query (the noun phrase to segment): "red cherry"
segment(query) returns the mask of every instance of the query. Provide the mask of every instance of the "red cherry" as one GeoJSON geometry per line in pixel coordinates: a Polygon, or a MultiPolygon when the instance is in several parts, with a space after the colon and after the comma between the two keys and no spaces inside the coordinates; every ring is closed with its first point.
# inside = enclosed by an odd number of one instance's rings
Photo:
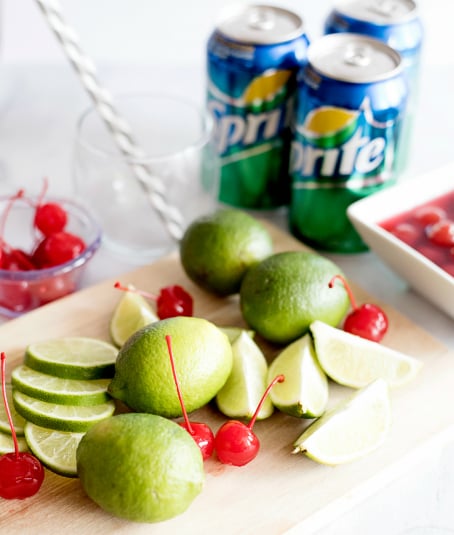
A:
{"type": "Polygon", "coordinates": [[[124,291],[131,291],[156,302],[157,308],[157,314],[160,319],[164,319],[179,316],[193,316],[193,298],[184,288],[178,285],[175,285],[162,288],[158,296],[145,291],[136,289],[130,286],[125,286],[117,281],[114,285],[115,288],[124,291]]]}
{"type": "Polygon", "coordinates": [[[212,454],[214,449],[214,436],[208,425],[197,422],[190,422],[186,410],[177,376],[171,343],[171,336],[167,334],[165,338],[167,344],[172,373],[184,419],[184,423],[179,424],[187,430],[199,447],[204,460],[208,459],[212,454]]]}
{"type": "Polygon", "coordinates": [[[85,242],[79,237],[68,232],[62,231],[46,237],[39,243],[32,256],[32,261],[40,268],[45,268],[59,265],[67,262],[79,256],[86,248],[85,242]]]}
{"type": "Polygon", "coordinates": [[[5,367],[6,355],[2,351],[1,356],[1,376],[3,401],[11,430],[15,451],[12,453],[3,454],[0,458],[0,497],[7,499],[23,499],[32,496],[37,493],[40,488],[44,478],[44,469],[38,459],[29,453],[25,452],[19,452],[17,438],[13,424],[6,393],[6,378],[5,367]]]}
{"type": "Polygon", "coordinates": [[[440,221],[439,221],[433,225],[426,227],[426,233],[431,242],[437,245],[445,247],[450,247],[454,246],[454,222],[445,219],[440,221]]]}
{"type": "Polygon", "coordinates": [[[259,452],[260,444],[258,437],[253,433],[252,429],[263,403],[272,387],[277,383],[282,383],[285,379],[283,375],[277,375],[268,386],[263,395],[250,422],[247,425],[237,420],[229,420],[220,427],[215,436],[215,447],[218,458],[223,464],[228,464],[236,466],[244,466],[253,460],[259,452]]]}
{"type": "Polygon", "coordinates": [[[67,213],[58,203],[49,202],[44,204],[39,205],[36,209],[34,221],[34,226],[41,231],[44,236],[49,236],[54,233],[63,231],[67,223],[68,218],[67,213]]]}
{"type": "Polygon", "coordinates": [[[421,224],[425,226],[434,224],[442,219],[446,218],[446,212],[442,208],[435,206],[426,206],[419,209],[415,212],[415,217],[421,224]]]}
{"type": "Polygon", "coordinates": [[[343,329],[348,332],[376,342],[380,342],[387,331],[388,327],[388,320],[386,315],[380,307],[372,304],[364,304],[359,307],[356,304],[352,291],[344,278],[340,275],[336,275],[329,281],[329,287],[332,288],[336,279],[340,280],[344,286],[348,294],[353,310],[346,318],[344,322],[343,329]]]}
{"type": "Polygon", "coordinates": [[[178,316],[193,316],[193,300],[191,295],[178,285],[161,288],[157,301],[157,313],[159,318],[162,319],[178,316]]]}
{"type": "Polygon", "coordinates": [[[36,269],[35,265],[33,264],[32,259],[26,252],[20,249],[13,249],[9,251],[3,250],[3,259],[2,268],[11,271],[28,271],[36,269]]]}

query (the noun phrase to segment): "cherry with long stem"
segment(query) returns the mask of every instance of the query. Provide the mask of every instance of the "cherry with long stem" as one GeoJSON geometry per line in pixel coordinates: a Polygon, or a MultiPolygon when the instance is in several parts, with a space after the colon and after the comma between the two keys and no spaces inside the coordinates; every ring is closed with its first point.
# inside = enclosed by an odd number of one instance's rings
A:
{"type": "Polygon", "coordinates": [[[177,316],[193,316],[193,300],[191,295],[182,287],[178,285],[169,286],[162,288],[157,296],[151,293],[128,286],[123,285],[117,281],[114,285],[115,288],[124,291],[128,291],[136,293],[152,301],[156,302],[157,310],[157,314],[160,319],[164,319],[177,316]]]}
{"type": "Polygon", "coordinates": [[[215,436],[215,447],[218,458],[223,464],[228,464],[236,466],[242,466],[247,464],[253,460],[258,454],[260,447],[260,443],[258,438],[252,430],[260,410],[265,400],[273,386],[278,383],[282,383],[286,378],[282,374],[275,377],[268,386],[259,402],[255,411],[251,419],[248,424],[235,420],[229,420],[221,426],[215,436]]]}
{"type": "Polygon", "coordinates": [[[336,280],[340,280],[348,294],[352,309],[352,312],[348,314],[344,321],[343,329],[348,332],[376,342],[380,342],[387,331],[388,327],[388,320],[386,315],[382,309],[376,305],[368,303],[358,306],[351,289],[344,277],[337,273],[329,282],[329,287],[332,288],[336,280]]]}
{"type": "Polygon", "coordinates": [[[5,367],[6,355],[3,351],[1,354],[1,377],[3,401],[11,431],[14,447],[14,452],[5,454],[0,457],[0,497],[7,499],[23,499],[35,495],[40,488],[44,478],[44,470],[42,465],[38,459],[31,454],[26,452],[20,452],[16,434],[7,398],[6,387],[6,376],[5,367]]]}
{"type": "Polygon", "coordinates": [[[170,335],[166,335],[165,337],[169,355],[173,377],[175,384],[180,405],[182,410],[184,421],[180,425],[187,430],[201,450],[202,456],[204,460],[208,459],[212,455],[214,448],[214,437],[213,433],[208,425],[198,422],[190,422],[183,399],[176,371],[170,335]]]}

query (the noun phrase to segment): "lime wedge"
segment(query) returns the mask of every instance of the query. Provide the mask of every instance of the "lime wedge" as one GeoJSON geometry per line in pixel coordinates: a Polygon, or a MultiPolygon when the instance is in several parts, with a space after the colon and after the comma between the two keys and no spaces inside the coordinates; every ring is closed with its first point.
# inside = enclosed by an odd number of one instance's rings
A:
{"type": "MultiPolygon", "coordinates": [[[[267,362],[261,350],[249,335],[244,330],[232,344],[233,363],[231,372],[226,382],[216,396],[216,402],[220,411],[228,417],[237,418],[248,418],[252,417],[267,386],[267,373],[268,369],[267,362]]],[[[264,419],[270,416],[274,410],[271,400],[267,397],[258,415],[257,419],[264,419]]]]}
{"type": "Polygon", "coordinates": [[[248,330],[237,327],[233,327],[225,326],[223,327],[219,327],[220,330],[228,337],[230,342],[232,343],[244,332],[249,336],[254,339],[255,333],[253,330],[248,330]]]}
{"type": "MultiPolygon", "coordinates": [[[[11,434],[0,432],[0,456],[7,453],[14,452],[14,443],[11,434]]],[[[23,452],[24,451],[28,451],[28,448],[26,440],[23,436],[18,436],[17,439],[18,441],[19,451],[23,452]]]]}
{"type": "Polygon", "coordinates": [[[391,409],[387,382],[382,379],[378,379],[369,385],[357,391],[351,396],[343,400],[310,425],[295,442],[293,453],[303,452],[309,457],[322,464],[335,465],[349,462],[366,455],[378,448],[385,440],[391,425],[391,409]]]}
{"type": "MultiPolygon", "coordinates": [[[[12,388],[11,384],[6,384],[6,390],[8,403],[13,423],[17,436],[23,436],[24,434],[25,419],[16,411],[14,406],[12,392],[12,388]]],[[[1,394],[0,395],[0,432],[2,432],[10,435],[11,431],[9,423],[1,394]]]]}
{"type": "Polygon", "coordinates": [[[270,392],[271,401],[280,410],[294,417],[314,418],[322,415],[327,406],[329,394],[327,378],[317,361],[311,336],[307,334],[292,343],[277,355],[270,365],[268,373],[268,382],[281,373],[285,376],[285,382],[276,384],[270,392]]]}
{"type": "Polygon", "coordinates": [[[110,333],[112,340],[116,346],[121,347],[131,335],[143,327],[158,320],[159,319],[144,297],[138,294],[131,292],[126,292],[117,304],[110,322],[110,333]]]}
{"type": "Polygon", "coordinates": [[[48,468],[57,474],[69,477],[77,477],[76,456],[76,451],[79,443],[85,433],[75,433],[58,431],[41,427],[27,421],[25,428],[25,438],[32,453],[48,468]]]}
{"type": "Polygon", "coordinates": [[[114,373],[114,367],[118,350],[111,344],[94,338],[80,337],[65,337],[31,344],[27,347],[25,355],[25,364],[34,370],[61,378],[85,380],[104,378],[112,378],[114,373]]]}
{"type": "Polygon", "coordinates": [[[36,398],[42,401],[57,403],[68,405],[94,405],[108,401],[111,396],[107,393],[107,389],[110,379],[79,380],[71,379],[65,379],[42,373],[32,369],[25,365],[21,365],[14,369],[11,375],[11,379],[13,387],[23,393],[36,398]]]}
{"type": "Polygon", "coordinates": [[[360,388],[379,378],[385,379],[391,387],[400,386],[413,379],[423,365],[419,360],[377,343],[360,337],[331,326],[318,320],[311,323],[310,330],[314,339],[315,350],[319,363],[327,375],[337,383],[354,388],[360,388]]]}
{"type": "Polygon", "coordinates": [[[28,421],[40,426],[62,431],[75,432],[83,432],[87,430],[94,424],[112,415],[115,409],[115,405],[113,401],[109,401],[102,404],[87,407],[83,406],[64,405],[45,402],[29,396],[14,389],[13,394],[13,400],[17,411],[28,421]]]}

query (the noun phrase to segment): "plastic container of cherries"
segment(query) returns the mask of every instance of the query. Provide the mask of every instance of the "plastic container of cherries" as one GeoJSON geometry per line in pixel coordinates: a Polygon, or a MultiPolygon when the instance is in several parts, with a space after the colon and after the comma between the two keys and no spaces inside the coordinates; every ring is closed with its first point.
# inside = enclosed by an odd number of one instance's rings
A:
{"type": "Polygon", "coordinates": [[[78,289],[84,269],[101,244],[101,229],[91,214],[82,206],[72,200],[51,198],[45,195],[46,185],[40,196],[30,196],[21,189],[13,195],[0,197],[0,315],[9,318],[17,317],[40,306],[69,294],[78,289]]]}

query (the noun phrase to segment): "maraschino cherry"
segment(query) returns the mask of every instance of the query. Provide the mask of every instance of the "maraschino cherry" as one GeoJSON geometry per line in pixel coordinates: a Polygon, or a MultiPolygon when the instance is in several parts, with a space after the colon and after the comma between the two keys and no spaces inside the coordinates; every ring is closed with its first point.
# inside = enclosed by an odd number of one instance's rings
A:
{"type": "Polygon", "coordinates": [[[285,379],[284,375],[277,375],[268,386],[263,395],[259,403],[253,416],[247,425],[237,420],[229,420],[220,427],[215,436],[215,447],[218,458],[223,464],[228,464],[236,466],[242,466],[248,464],[257,456],[260,446],[259,440],[252,430],[260,410],[264,402],[272,387],[277,383],[282,383],[285,379]]]}
{"type": "Polygon", "coordinates": [[[160,319],[164,319],[177,316],[193,316],[193,298],[184,288],[178,285],[167,286],[161,289],[158,296],[147,292],[123,285],[119,281],[114,284],[115,288],[125,291],[131,291],[156,302],[157,310],[157,314],[160,319]]]}
{"type": "Polygon", "coordinates": [[[167,344],[172,371],[173,376],[176,387],[179,400],[183,414],[184,420],[180,425],[187,430],[199,447],[201,451],[204,460],[208,459],[212,455],[214,448],[214,437],[213,433],[208,425],[198,422],[190,422],[184,403],[179,383],[176,372],[171,342],[171,336],[167,334],[165,338],[167,344]]]}
{"type": "Polygon", "coordinates": [[[7,499],[23,499],[35,495],[40,488],[44,478],[44,469],[38,459],[29,453],[25,452],[19,452],[18,443],[8,403],[6,392],[6,379],[5,366],[6,356],[4,352],[1,353],[1,377],[3,401],[11,430],[15,452],[5,454],[0,457],[0,497],[7,499]]]}
{"type": "Polygon", "coordinates": [[[348,294],[353,311],[348,314],[344,322],[343,329],[348,332],[376,342],[380,342],[387,331],[388,327],[388,320],[386,315],[382,309],[376,305],[367,303],[363,304],[358,308],[352,292],[344,277],[338,274],[329,281],[329,288],[333,287],[337,278],[344,286],[348,294]]]}
{"type": "Polygon", "coordinates": [[[63,231],[65,229],[68,219],[67,211],[59,204],[54,202],[43,202],[48,188],[48,181],[45,177],[42,191],[39,197],[36,207],[34,221],[34,226],[45,236],[49,236],[52,234],[63,231]]]}

